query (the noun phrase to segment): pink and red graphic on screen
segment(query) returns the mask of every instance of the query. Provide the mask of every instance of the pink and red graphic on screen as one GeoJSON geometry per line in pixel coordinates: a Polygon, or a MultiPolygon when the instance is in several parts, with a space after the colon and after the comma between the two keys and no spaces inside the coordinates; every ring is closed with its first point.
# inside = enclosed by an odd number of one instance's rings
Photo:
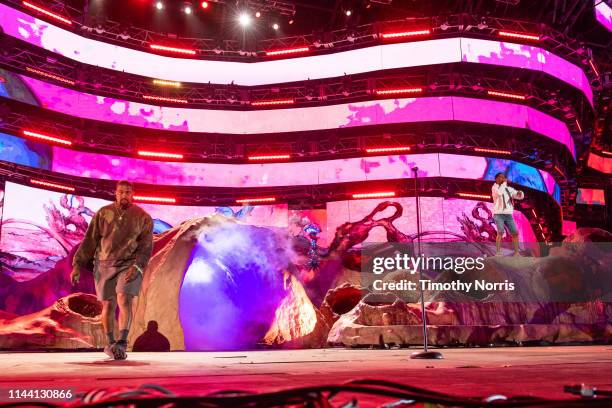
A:
{"type": "MultiPolygon", "coordinates": [[[[172,227],[191,220],[202,225],[202,221],[194,217],[215,213],[215,220],[199,234],[186,264],[180,289],[178,314],[187,350],[241,348],[251,335],[261,339],[260,333],[239,330],[254,316],[257,322],[262,319],[262,313],[274,313],[275,307],[259,307],[270,302],[278,303],[283,293],[278,286],[284,281],[274,273],[285,268],[288,259],[297,262],[295,276],[304,284],[312,303],[319,305],[321,300],[317,293],[326,293],[335,277],[356,266],[354,259],[360,245],[367,242],[388,242],[390,234],[413,241],[416,237],[415,198],[398,198],[388,201],[372,200],[329,202],[326,209],[313,210],[289,209],[285,206],[264,206],[228,208],[145,206],[155,219],[155,230],[162,233],[161,240],[178,230],[172,227]],[[202,330],[198,311],[207,311],[218,310],[206,320],[208,330],[202,330]],[[238,287],[249,296],[235,297],[236,291],[228,290],[226,279],[233,281],[231,287],[238,287]],[[327,257],[340,247],[342,256],[327,257]],[[255,290],[265,284],[266,291],[255,290]],[[242,313],[236,313],[232,307],[237,307],[242,313]],[[252,291],[261,294],[250,296],[252,291]]],[[[0,290],[0,309],[14,315],[22,315],[38,311],[56,302],[58,298],[74,292],[93,293],[93,280],[88,272],[75,288],[68,281],[71,257],[84,235],[93,212],[108,202],[97,199],[41,190],[7,182],[0,240],[0,261],[3,266],[0,290]]],[[[491,204],[477,201],[422,197],[423,240],[479,242],[491,241],[496,233],[492,218],[491,204]]],[[[525,217],[516,212],[522,242],[536,239],[525,217]]]]}
{"type": "Polygon", "coordinates": [[[461,121],[530,129],[562,144],[575,156],[574,142],[565,123],[528,106],[499,101],[461,97],[430,97],[391,99],[302,108],[248,111],[236,111],[163,107],[83,93],[51,84],[25,76],[20,77],[28,85],[42,107],[73,116],[119,124],[174,131],[233,134],[257,134],[291,132],[364,126],[435,121],[461,121]]]}
{"type": "Polygon", "coordinates": [[[508,172],[514,182],[555,196],[558,186],[551,173],[509,160],[471,156],[433,153],[429,154],[395,155],[308,162],[244,164],[194,163],[160,162],[126,157],[101,155],[93,153],[78,152],[54,146],[53,150],[52,171],[80,177],[117,180],[124,179],[145,184],[220,187],[247,187],[312,185],[374,180],[413,178],[411,167],[419,166],[419,177],[449,177],[479,180],[492,180],[496,171],[508,172]]]}
{"type": "Polygon", "coordinates": [[[467,38],[441,39],[375,46],[331,54],[245,64],[238,62],[215,61],[173,58],[147,53],[85,38],[4,5],[0,3],[0,23],[7,34],[75,60],[89,64],[149,77],[186,82],[227,84],[233,82],[239,85],[260,85],[334,77],[397,68],[459,62],[481,63],[543,71],[581,90],[592,105],[592,91],[585,74],[579,67],[539,47],[505,42],[467,38]]]}
{"type": "MultiPolygon", "coordinates": [[[[5,186],[0,244],[4,273],[19,282],[28,281],[54,268],[57,262],[69,256],[80,242],[95,211],[110,202],[104,200],[55,192],[7,182],[5,186]]],[[[316,225],[318,245],[325,246],[330,244],[339,226],[347,222],[357,222],[367,215],[384,200],[373,199],[329,202],[326,209],[314,210],[288,209],[287,204],[234,207],[199,207],[139,204],[154,217],[154,229],[157,234],[177,226],[187,220],[215,214],[252,225],[284,231],[290,236],[309,236],[305,229],[308,225],[316,225]]],[[[490,203],[459,199],[448,199],[433,197],[421,197],[422,229],[427,232],[427,240],[437,241],[456,240],[473,240],[475,236],[488,241],[495,233],[490,203]]],[[[399,204],[403,209],[403,216],[394,221],[394,226],[404,234],[412,235],[416,233],[415,198],[399,197],[389,201],[399,204]]],[[[515,212],[522,242],[535,242],[536,238],[526,217],[519,212],[515,212]]],[[[374,228],[364,242],[387,242],[384,228],[374,228]]],[[[393,214],[393,208],[389,207],[376,215],[377,220],[393,214]]]]}

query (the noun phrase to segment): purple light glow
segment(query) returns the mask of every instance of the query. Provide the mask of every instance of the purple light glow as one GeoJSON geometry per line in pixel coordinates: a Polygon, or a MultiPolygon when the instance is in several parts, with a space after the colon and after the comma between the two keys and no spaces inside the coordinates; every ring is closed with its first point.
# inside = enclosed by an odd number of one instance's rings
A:
{"type": "Polygon", "coordinates": [[[200,233],[187,266],[179,296],[179,315],[185,341],[185,350],[216,350],[243,349],[260,341],[272,323],[277,308],[285,294],[283,271],[287,269],[293,257],[286,235],[267,229],[226,222],[211,226],[200,233]]]}

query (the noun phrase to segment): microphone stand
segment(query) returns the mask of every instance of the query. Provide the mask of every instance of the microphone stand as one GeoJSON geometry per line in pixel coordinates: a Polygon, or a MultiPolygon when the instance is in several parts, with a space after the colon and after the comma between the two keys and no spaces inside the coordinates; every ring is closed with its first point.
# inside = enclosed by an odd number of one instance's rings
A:
{"type": "MultiPolygon", "coordinates": [[[[427,323],[424,298],[424,292],[421,285],[420,296],[422,315],[422,325],[424,346],[423,351],[411,353],[410,359],[442,359],[443,355],[439,352],[428,350],[427,323]]],[[[420,202],[418,179],[418,167],[414,166],[411,170],[414,172],[415,188],[416,212],[417,234],[417,243],[418,251],[417,256],[421,256],[421,236],[420,213],[419,200],[420,202]]],[[[422,267],[419,267],[419,284],[423,281],[422,267]]]]}

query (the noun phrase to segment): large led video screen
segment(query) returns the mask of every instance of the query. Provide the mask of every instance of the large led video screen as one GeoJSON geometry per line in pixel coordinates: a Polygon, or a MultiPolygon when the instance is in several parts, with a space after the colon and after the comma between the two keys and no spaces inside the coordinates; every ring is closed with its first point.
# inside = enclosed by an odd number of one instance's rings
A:
{"type": "Polygon", "coordinates": [[[149,77],[186,82],[249,85],[260,85],[325,78],[406,67],[458,62],[465,61],[543,71],[581,90],[592,104],[592,91],[584,72],[577,66],[537,46],[468,38],[437,39],[395,44],[388,44],[330,54],[252,63],[201,60],[167,57],[139,51],[85,38],[4,5],[0,3],[0,25],[7,34],[80,62],[149,77]]]}
{"type": "Polygon", "coordinates": [[[560,197],[560,188],[550,173],[512,160],[474,156],[432,153],[422,154],[376,156],[308,162],[239,164],[163,162],[77,151],[57,147],[53,147],[0,133],[0,160],[75,176],[95,179],[116,180],[126,179],[133,182],[155,185],[246,188],[276,186],[314,185],[362,181],[413,178],[411,167],[419,166],[419,177],[450,177],[493,181],[496,173],[504,172],[513,183],[550,194],[558,201],[560,197]]]}
{"type": "MultiPolygon", "coordinates": [[[[2,280],[8,283],[0,289],[0,310],[18,314],[33,312],[54,302],[57,298],[73,291],[84,290],[82,286],[72,288],[67,280],[71,266],[71,258],[82,239],[95,212],[110,202],[95,198],[45,190],[24,185],[7,182],[5,187],[0,240],[0,261],[2,268],[2,280]]],[[[154,234],[159,237],[189,234],[195,224],[208,223],[206,216],[214,215],[221,220],[219,225],[229,225],[224,241],[232,245],[231,229],[238,225],[242,239],[251,239],[243,234],[260,234],[270,229],[285,235],[293,244],[288,244],[305,263],[312,266],[301,272],[313,275],[319,271],[313,266],[319,260],[323,262],[327,250],[346,238],[351,228],[361,230],[361,237],[350,246],[357,248],[364,242],[386,242],[389,232],[407,237],[417,238],[415,197],[399,197],[385,200],[379,199],[330,202],[322,209],[289,208],[285,205],[271,205],[232,207],[194,207],[170,205],[140,205],[154,218],[154,234]],[[190,223],[190,228],[183,228],[184,223],[190,223]]],[[[496,235],[490,203],[471,200],[420,197],[423,241],[494,241],[496,235]]],[[[534,242],[536,238],[525,217],[520,212],[514,212],[522,242],[534,242]]],[[[165,246],[178,244],[181,239],[161,239],[155,250],[166,254],[165,246]]],[[[339,271],[327,270],[331,277],[339,271]]],[[[301,276],[305,281],[314,277],[301,276]]]]}
{"type": "MultiPolygon", "coordinates": [[[[57,262],[68,255],[83,238],[89,222],[96,211],[111,202],[106,200],[63,193],[7,182],[5,189],[6,196],[0,233],[0,247],[4,258],[2,262],[4,273],[18,281],[29,280],[54,267],[57,262]]],[[[213,207],[175,206],[139,203],[154,219],[154,233],[160,233],[180,225],[184,220],[218,214],[252,225],[281,228],[287,228],[287,204],[228,207],[213,207]]]]}
{"type": "Polygon", "coordinates": [[[452,120],[529,129],[565,145],[571,153],[575,155],[574,142],[564,122],[528,106],[501,101],[451,96],[388,99],[303,108],[245,111],[180,108],[159,106],[93,95],[58,86],[25,76],[20,76],[38,100],[38,106],[68,115],[118,124],[173,131],[234,134],[259,134],[345,128],[391,124],[452,120]]]}

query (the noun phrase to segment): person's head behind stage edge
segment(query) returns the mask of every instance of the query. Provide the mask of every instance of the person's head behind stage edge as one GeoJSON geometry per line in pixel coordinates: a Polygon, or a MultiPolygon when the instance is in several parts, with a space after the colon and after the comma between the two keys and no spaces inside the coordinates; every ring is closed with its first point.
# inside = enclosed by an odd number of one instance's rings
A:
{"type": "Polygon", "coordinates": [[[133,185],[128,181],[122,180],[117,183],[116,192],[115,190],[116,203],[125,209],[131,205],[133,201],[133,185]]]}
{"type": "Polygon", "coordinates": [[[507,181],[505,174],[500,172],[495,175],[495,182],[499,185],[500,185],[507,181]]]}

